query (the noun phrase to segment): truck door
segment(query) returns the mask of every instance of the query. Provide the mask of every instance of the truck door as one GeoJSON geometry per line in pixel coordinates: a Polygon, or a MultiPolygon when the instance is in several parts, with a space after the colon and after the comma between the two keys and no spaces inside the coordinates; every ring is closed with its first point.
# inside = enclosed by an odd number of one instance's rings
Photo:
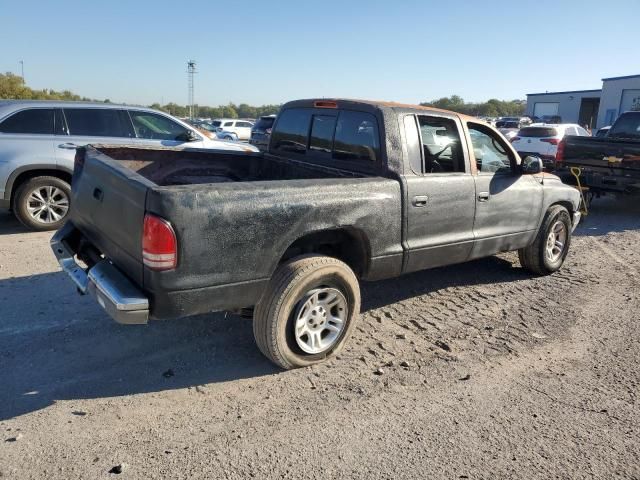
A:
{"type": "Polygon", "coordinates": [[[466,143],[461,141],[461,125],[456,116],[441,115],[406,115],[403,119],[408,162],[405,171],[408,198],[407,241],[409,249],[406,271],[415,271],[447,264],[465,261],[470,255],[474,242],[473,227],[475,208],[475,186],[468,159],[466,143]]]}
{"type": "Polygon", "coordinates": [[[494,254],[501,251],[514,250],[528,245],[535,234],[541,213],[543,197],[543,189],[540,176],[521,175],[516,154],[501,135],[486,125],[467,122],[472,160],[476,163],[476,174],[474,178],[476,186],[476,202],[474,228],[475,243],[470,258],[477,258],[494,254]]]}

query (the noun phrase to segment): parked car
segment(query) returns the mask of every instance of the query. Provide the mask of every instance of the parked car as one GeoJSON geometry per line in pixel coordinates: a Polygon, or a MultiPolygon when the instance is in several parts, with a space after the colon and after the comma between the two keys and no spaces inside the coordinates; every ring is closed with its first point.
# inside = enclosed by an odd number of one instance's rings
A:
{"type": "Polygon", "coordinates": [[[89,143],[104,143],[155,146],[183,146],[241,151],[246,150],[258,150],[251,146],[208,139],[191,126],[165,113],[145,108],[100,103],[35,101],[0,101],[0,207],[12,209],[17,218],[26,226],[34,230],[47,230],[60,228],[68,213],[71,177],[76,148],[89,143]]]}
{"type": "Polygon", "coordinates": [[[309,366],[337,354],[352,332],[360,309],[359,279],[375,280],[517,249],[522,266],[537,274],[548,274],[561,268],[569,248],[572,232],[580,218],[578,191],[548,173],[542,179],[542,160],[529,156],[522,161],[513,148],[495,129],[470,117],[434,109],[382,102],[321,99],[285,103],[273,127],[268,153],[181,151],[89,146],[78,151],[71,198],[76,205],[67,224],[52,238],[52,250],[80,292],[88,292],[119,323],[145,324],[150,319],[173,318],[226,309],[253,316],[255,341],[264,355],[282,368],[309,366]],[[76,264],[75,255],[87,266],[76,264]]]}
{"type": "Polygon", "coordinates": [[[496,126],[500,132],[508,139],[510,140],[515,137],[518,132],[523,126],[524,124],[518,121],[497,121],[496,126]]]}
{"type": "MultiPolygon", "coordinates": [[[[216,119],[211,122],[218,133],[226,132],[235,134],[237,140],[248,141],[251,135],[251,130],[254,124],[251,122],[246,120],[228,119],[216,119]]],[[[219,137],[226,139],[234,139],[232,138],[219,137]]]]}
{"type": "Polygon", "coordinates": [[[529,155],[534,155],[538,156],[542,159],[546,169],[552,171],[555,167],[555,163],[557,148],[561,140],[567,135],[590,136],[589,132],[577,124],[562,124],[558,125],[536,124],[530,126],[521,128],[511,140],[513,146],[520,155],[522,157],[529,155]]]}
{"type": "Polygon", "coordinates": [[[570,172],[570,167],[578,167],[582,170],[581,179],[581,185],[589,188],[591,193],[599,193],[616,192],[621,193],[640,193],[640,111],[630,111],[622,114],[614,123],[604,137],[598,137],[566,136],[559,145],[556,156],[556,168],[561,170],[562,177],[569,183],[576,183],[570,172]]]}
{"type": "Polygon", "coordinates": [[[262,150],[268,149],[269,142],[272,128],[276,118],[276,115],[269,115],[260,117],[252,129],[251,134],[250,143],[262,150]]]}

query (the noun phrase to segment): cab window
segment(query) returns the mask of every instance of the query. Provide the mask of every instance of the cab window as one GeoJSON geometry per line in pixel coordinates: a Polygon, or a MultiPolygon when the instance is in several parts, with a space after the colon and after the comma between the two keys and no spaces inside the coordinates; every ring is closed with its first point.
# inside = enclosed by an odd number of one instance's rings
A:
{"type": "Polygon", "coordinates": [[[483,173],[511,173],[511,165],[515,162],[504,142],[497,133],[486,127],[479,124],[467,123],[478,172],[483,173]]]}
{"type": "Polygon", "coordinates": [[[423,164],[423,172],[427,174],[432,173],[461,173],[465,172],[465,161],[459,132],[455,121],[451,119],[424,115],[418,115],[417,117],[422,146],[423,164]]]}

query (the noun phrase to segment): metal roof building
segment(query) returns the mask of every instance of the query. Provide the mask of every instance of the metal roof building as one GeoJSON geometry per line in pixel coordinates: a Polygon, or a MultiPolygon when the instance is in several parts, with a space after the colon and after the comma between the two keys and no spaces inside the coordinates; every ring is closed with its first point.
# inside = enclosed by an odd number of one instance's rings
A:
{"type": "Polygon", "coordinates": [[[560,116],[563,123],[577,123],[581,125],[586,125],[593,129],[600,128],[607,125],[611,125],[622,112],[630,110],[640,110],[640,74],[617,77],[602,78],[603,85],[601,89],[535,93],[528,94],[526,114],[530,116],[542,117],[543,115],[560,116]]]}

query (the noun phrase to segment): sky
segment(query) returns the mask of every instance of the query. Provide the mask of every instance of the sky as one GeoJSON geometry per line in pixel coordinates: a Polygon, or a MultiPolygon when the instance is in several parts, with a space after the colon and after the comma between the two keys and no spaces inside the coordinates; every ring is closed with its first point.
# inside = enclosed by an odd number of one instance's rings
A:
{"type": "Polygon", "coordinates": [[[186,64],[191,59],[196,60],[195,99],[199,105],[217,105],[232,102],[259,105],[312,97],[343,97],[387,100],[414,103],[456,94],[468,101],[525,98],[526,93],[601,88],[601,78],[640,73],[639,33],[640,0],[557,1],[343,0],[146,1],[30,1],[0,0],[0,72],[20,73],[21,59],[27,84],[33,88],[66,89],[91,98],[146,105],[156,102],[186,104],[188,99],[186,64]]]}

